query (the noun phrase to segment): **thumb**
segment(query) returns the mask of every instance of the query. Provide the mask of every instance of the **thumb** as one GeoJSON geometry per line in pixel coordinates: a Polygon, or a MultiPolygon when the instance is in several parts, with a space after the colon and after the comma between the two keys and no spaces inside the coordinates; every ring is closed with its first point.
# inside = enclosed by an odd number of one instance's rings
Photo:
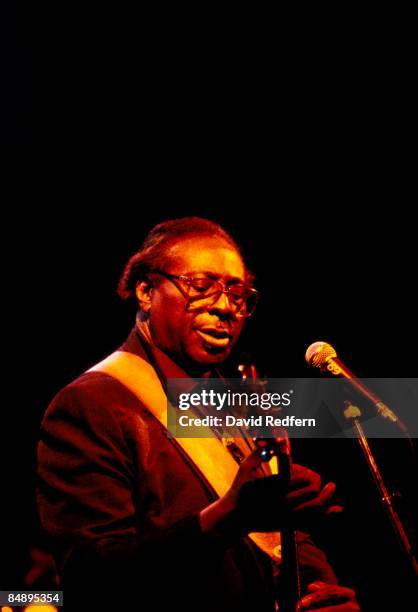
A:
{"type": "Polygon", "coordinates": [[[261,454],[260,453],[260,449],[255,449],[251,454],[246,457],[244,461],[240,465],[238,471],[232,484],[230,490],[230,494],[236,494],[242,485],[246,482],[262,476],[262,473],[257,473],[257,471],[260,466],[262,462],[261,454]]]}
{"type": "Polygon", "coordinates": [[[257,448],[251,452],[241,464],[239,469],[241,473],[245,474],[247,476],[252,476],[255,471],[259,468],[262,462],[262,458],[261,456],[260,449],[257,448]]]}

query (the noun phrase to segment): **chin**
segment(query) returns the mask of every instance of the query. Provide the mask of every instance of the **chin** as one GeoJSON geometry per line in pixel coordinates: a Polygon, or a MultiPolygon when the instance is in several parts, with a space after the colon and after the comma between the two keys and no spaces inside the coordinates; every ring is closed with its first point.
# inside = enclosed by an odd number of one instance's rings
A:
{"type": "Polygon", "coordinates": [[[223,363],[229,356],[231,350],[224,350],[220,351],[202,349],[190,356],[191,361],[200,366],[206,366],[219,365],[223,363]]]}

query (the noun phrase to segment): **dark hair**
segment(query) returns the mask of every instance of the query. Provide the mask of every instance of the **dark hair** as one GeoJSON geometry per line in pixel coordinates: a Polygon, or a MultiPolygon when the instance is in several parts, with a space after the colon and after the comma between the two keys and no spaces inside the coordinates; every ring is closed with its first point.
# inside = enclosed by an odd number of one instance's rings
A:
{"type": "MultiPolygon", "coordinates": [[[[147,273],[153,270],[162,269],[170,262],[170,248],[183,239],[198,236],[205,236],[218,237],[230,245],[242,256],[241,249],[232,237],[218,224],[207,219],[196,217],[186,217],[178,219],[164,221],[153,228],[147,236],[141,247],[129,260],[120,279],[118,286],[118,293],[121,298],[126,299],[134,298],[136,284],[145,278],[147,273]]],[[[252,273],[247,270],[247,279],[250,283],[254,278],[252,273]]]]}

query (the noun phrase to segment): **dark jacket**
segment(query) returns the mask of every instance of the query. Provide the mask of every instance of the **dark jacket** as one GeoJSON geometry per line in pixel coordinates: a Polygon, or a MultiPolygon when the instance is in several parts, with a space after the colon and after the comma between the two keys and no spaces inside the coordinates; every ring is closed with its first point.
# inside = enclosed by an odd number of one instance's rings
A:
{"type": "MultiPolygon", "coordinates": [[[[116,610],[166,610],[178,606],[183,610],[273,610],[272,598],[275,586],[270,559],[247,538],[231,541],[201,533],[197,516],[217,495],[160,423],[127,388],[108,374],[89,371],[59,392],[48,408],[43,420],[38,451],[38,504],[41,522],[49,537],[63,585],[66,611],[93,608],[113,602],[116,610]]],[[[303,581],[317,579],[335,583],[335,577],[323,554],[305,535],[298,546],[303,581]]],[[[121,349],[141,356],[158,368],[149,349],[134,330],[121,349]]]]}

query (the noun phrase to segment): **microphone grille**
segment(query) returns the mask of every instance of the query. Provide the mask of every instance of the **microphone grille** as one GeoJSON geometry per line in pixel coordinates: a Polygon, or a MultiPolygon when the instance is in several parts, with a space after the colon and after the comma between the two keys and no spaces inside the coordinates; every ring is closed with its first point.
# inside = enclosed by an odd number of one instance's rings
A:
{"type": "Polygon", "coordinates": [[[325,342],[321,341],[317,341],[309,346],[306,352],[305,357],[306,362],[310,365],[320,368],[326,364],[330,358],[335,358],[337,354],[334,348],[329,344],[325,342]]]}

